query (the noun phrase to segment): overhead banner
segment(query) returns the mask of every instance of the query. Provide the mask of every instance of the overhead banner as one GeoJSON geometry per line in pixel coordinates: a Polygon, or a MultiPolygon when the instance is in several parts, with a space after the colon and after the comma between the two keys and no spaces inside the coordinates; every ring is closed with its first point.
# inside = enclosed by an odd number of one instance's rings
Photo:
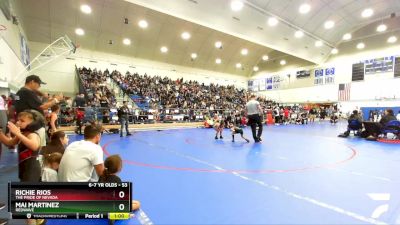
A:
{"type": "Polygon", "coordinates": [[[259,82],[259,89],[260,91],[264,91],[266,88],[266,79],[262,78],[264,79],[260,79],[259,82]]]}
{"type": "Polygon", "coordinates": [[[384,57],[366,60],[364,61],[365,69],[365,73],[366,75],[393,71],[394,61],[395,56],[391,56],[387,57],[384,57]]]}

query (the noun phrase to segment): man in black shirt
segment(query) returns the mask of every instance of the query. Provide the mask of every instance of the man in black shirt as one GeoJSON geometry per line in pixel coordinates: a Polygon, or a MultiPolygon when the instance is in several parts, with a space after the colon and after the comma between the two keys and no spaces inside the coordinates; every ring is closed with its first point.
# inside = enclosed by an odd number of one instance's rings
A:
{"type": "MultiPolygon", "coordinates": [[[[42,102],[39,97],[40,93],[39,89],[42,84],[46,84],[36,75],[31,75],[26,77],[25,86],[20,89],[16,94],[15,105],[15,109],[17,114],[25,110],[33,110],[37,111],[43,115],[44,115],[44,110],[46,110],[54,105],[59,103],[63,98],[62,94],[54,97],[54,98],[46,102],[42,102]]],[[[46,146],[46,139],[45,128],[43,124],[43,127],[37,130],[37,132],[41,139],[41,146],[46,146]]]]}
{"type": "Polygon", "coordinates": [[[129,136],[131,135],[129,131],[128,124],[129,126],[129,109],[127,105],[127,101],[123,101],[123,105],[118,111],[118,116],[121,124],[120,137],[124,136],[123,135],[123,131],[124,125],[126,130],[127,136],[129,136]]]}
{"type": "Polygon", "coordinates": [[[36,75],[31,75],[26,78],[25,86],[18,91],[16,95],[15,107],[17,114],[25,110],[32,109],[44,114],[43,110],[45,110],[58,103],[63,99],[63,95],[54,96],[56,97],[44,103],[40,100],[37,94],[41,85],[42,84],[46,84],[36,75]]]}

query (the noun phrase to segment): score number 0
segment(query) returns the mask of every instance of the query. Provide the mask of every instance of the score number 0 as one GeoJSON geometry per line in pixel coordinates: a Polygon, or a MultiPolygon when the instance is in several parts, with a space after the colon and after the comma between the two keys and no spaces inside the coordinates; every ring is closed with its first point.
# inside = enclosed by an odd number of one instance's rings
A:
{"type": "MultiPolygon", "coordinates": [[[[119,198],[123,199],[125,196],[125,192],[124,191],[120,191],[118,195],[119,197],[119,198]]],[[[122,211],[124,210],[125,206],[125,205],[121,203],[120,205],[119,203],[119,210],[122,211]]]]}

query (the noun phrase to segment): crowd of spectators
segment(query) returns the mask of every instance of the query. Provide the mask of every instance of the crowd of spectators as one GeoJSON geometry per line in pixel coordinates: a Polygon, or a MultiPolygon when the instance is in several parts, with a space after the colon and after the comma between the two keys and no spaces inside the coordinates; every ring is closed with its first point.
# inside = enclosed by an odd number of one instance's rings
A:
{"type": "MultiPolygon", "coordinates": [[[[132,113],[132,117],[138,119],[150,116],[155,120],[161,121],[170,118],[174,114],[186,114],[181,120],[189,120],[213,118],[214,114],[220,115],[222,117],[242,117],[244,113],[244,106],[250,93],[243,89],[236,88],[233,84],[226,86],[212,83],[208,85],[197,81],[178,79],[175,80],[168,77],[142,75],[135,73],[126,72],[125,75],[115,69],[110,73],[107,69],[104,72],[93,69],[80,68],[79,71],[84,81],[85,88],[93,93],[89,101],[100,103],[98,99],[105,99],[109,101],[116,97],[109,95],[113,92],[107,89],[104,94],[103,84],[110,78],[122,89],[121,94],[130,96],[131,97],[135,96],[148,103],[149,108],[143,111],[136,113],[132,113]]],[[[262,97],[257,98],[266,116],[269,112],[275,124],[301,123],[314,122],[316,118],[323,120],[327,117],[334,118],[335,123],[340,116],[336,107],[313,107],[310,109],[305,109],[299,105],[284,106],[284,105],[262,97]]]]}
{"type": "MultiPolygon", "coordinates": [[[[82,86],[84,87],[86,96],[85,106],[100,107],[108,108],[109,107],[115,107],[116,103],[116,98],[114,93],[107,85],[107,79],[111,76],[108,70],[103,71],[95,69],[91,70],[84,67],[79,69],[79,74],[82,86]]],[[[82,106],[83,100],[81,95],[78,99],[74,99],[77,106],[82,106]]]]}
{"type": "Polygon", "coordinates": [[[175,80],[167,77],[155,76],[151,77],[146,74],[140,75],[136,73],[132,74],[128,72],[124,75],[117,71],[113,71],[111,75],[115,82],[129,95],[138,95],[150,102],[153,107],[157,107],[160,109],[167,108],[171,109],[175,108],[190,109],[208,109],[213,110],[222,109],[241,110],[246,101],[246,90],[236,88],[232,85],[225,86],[214,84],[206,85],[197,81],[184,81],[183,78],[175,80]]]}

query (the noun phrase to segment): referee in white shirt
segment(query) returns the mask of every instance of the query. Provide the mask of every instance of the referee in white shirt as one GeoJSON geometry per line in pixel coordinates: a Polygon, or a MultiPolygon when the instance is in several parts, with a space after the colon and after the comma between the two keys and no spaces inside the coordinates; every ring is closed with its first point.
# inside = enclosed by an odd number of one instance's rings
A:
{"type": "Polygon", "coordinates": [[[262,119],[262,110],[260,104],[256,99],[256,97],[253,93],[250,97],[250,101],[247,102],[246,107],[246,112],[248,119],[248,123],[251,127],[253,136],[255,142],[260,142],[263,128],[262,119]],[[256,128],[258,126],[258,132],[256,135],[256,128]]]}

